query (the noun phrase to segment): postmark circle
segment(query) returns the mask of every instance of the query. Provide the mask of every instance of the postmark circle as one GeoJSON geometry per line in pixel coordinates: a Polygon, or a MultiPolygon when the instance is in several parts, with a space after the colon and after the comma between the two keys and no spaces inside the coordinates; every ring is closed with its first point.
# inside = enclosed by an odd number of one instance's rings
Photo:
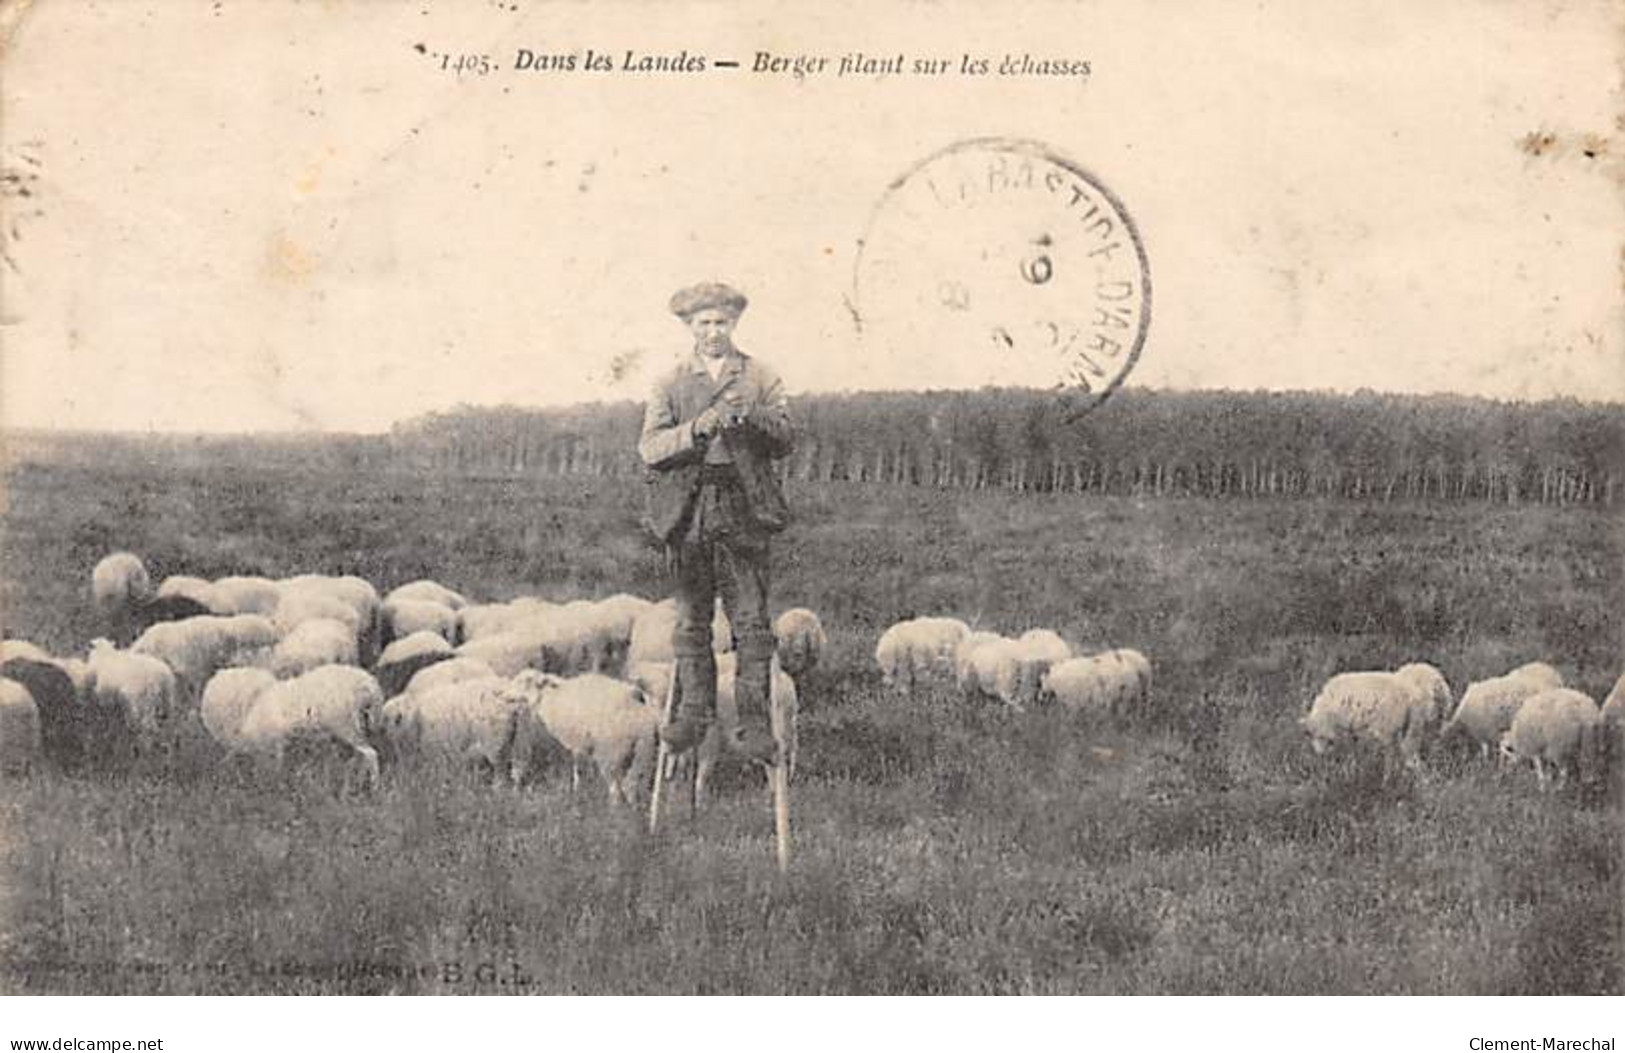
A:
{"type": "Polygon", "coordinates": [[[876,205],[858,251],[854,269],[853,314],[878,375],[903,387],[974,388],[988,385],[1055,389],[1073,417],[1098,405],[1125,380],[1142,351],[1151,319],[1151,280],[1144,245],[1125,206],[1094,175],[1043,143],[990,137],[956,143],[924,159],[892,183],[876,205]]]}

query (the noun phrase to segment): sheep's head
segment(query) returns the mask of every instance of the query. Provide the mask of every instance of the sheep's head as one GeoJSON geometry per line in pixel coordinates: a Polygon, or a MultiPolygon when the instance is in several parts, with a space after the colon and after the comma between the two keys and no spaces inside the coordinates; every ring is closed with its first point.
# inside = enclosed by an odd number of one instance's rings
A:
{"type": "Polygon", "coordinates": [[[1499,742],[1499,751],[1502,757],[1512,761],[1518,760],[1520,756],[1513,741],[1512,733],[1509,731],[1501,735],[1499,742]]]}

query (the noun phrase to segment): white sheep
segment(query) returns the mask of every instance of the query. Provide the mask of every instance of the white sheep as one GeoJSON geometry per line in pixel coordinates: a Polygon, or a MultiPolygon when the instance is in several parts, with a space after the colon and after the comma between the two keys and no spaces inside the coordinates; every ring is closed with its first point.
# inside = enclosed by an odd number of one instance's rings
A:
{"type": "Polygon", "coordinates": [[[431,580],[421,579],[397,587],[388,593],[384,601],[432,602],[456,611],[468,606],[469,602],[463,594],[431,580]]]}
{"type": "Polygon", "coordinates": [[[28,641],[19,639],[7,639],[0,642],[0,664],[15,659],[52,663],[56,660],[42,648],[28,641]]]}
{"type": "Polygon", "coordinates": [[[87,689],[95,705],[105,712],[119,712],[126,725],[140,735],[150,738],[158,737],[165,724],[178,712],[179,690],[176,675],[165,661],[148,654],[118,650],[109,640],[97,639],[91,643],[88,665],[89,675],[87,689]]]}
{"type": "MultiPolygon", "coordinates": [[[[707,801],[707,787],[711,774],[724,752],[724,742],[729,732],[738,722],[737,689],[737,661],[734,653],[717,657],[717,710],[716,719],[696,750],[694,793],[696,807],[703,807],[707,801]]],[[[771,666],[769,713],[770,732],[779,744],[788,773],[793,777],[798,753],[798,695],[796,685],[775,660],[771,666]]]]}
{"type": "Polygon", "coordinates": [[[793,608],[783,612],[774,623],[777,656],[781,667],[792,678],[801,680],[817,665],[828,646],[827,635],[817,614],[807,608],[793,608]]]}
{"type": "Polygon", "coordinates": [[[448,659],[417,671],[407,683],[403,693],[411,693],[432,690],[449,684],[499,675],[487,662],[476,658],[463,656],[448,659]]]}
{"type": "Polygon", "coordinates": [[[200,703],[200,718],[204,727],[216,742],[231,752],[248,748],[242,736],[242,728],[247,715],[261,695],[279,681],[270,671],[258,668],[232,668],[222,670],[211,677],[205,686],[200,703]]]}
{"type": "Polygon", "coordinates": [[[527,669],[512,679],[504,690],[509,698],[529,706],[533,731],[545,731],[572,755],[573,787],[578,781],[578,761],[592,758],[606,783],[612,800],[631,805],[638,785],[651,772],[661,711],[645,703],[643,694],[636,686],[598,674],[587,674],[567,679],[527,669]]]}
{"type": "Polygon", "coordinates": [[[105,616],[126,616],[155,597],[148,569],[139,557],[129,552],[117,552],[107,556],[97,563],[92,572],[92,595],[96,608],[105,616]]]}
{"type": "Polygon", "coordinates": [[[978,631],[966,635],[954,649],[954,667],[957,686],[968,696],[984,696],[998,697],[998,680],[1001,669],[1016,661],[1015,654],[1016,642],[995,633],[978,631]]]}
{"type": "Polygon", "coordinates": [[[1540,661],[1533,661],[1524,664],[1510,671],[1507,675],[1521,678],[1527,682],[1539,685],[1543,689],[1567,686],[1565,680],[1560,671],[1550,664],[1540,661]]]}
{"type": "Polygon", "coordinates": [[[213,597],[220,603],[224,613],[239,614],[255,614],[265,616],[273,614],[281,598],[281,591],[276,582],[264,577],[235,575],[217,579],[212,586],[213,597]]]}
{"type": "Polygon", "coordinates": [[[1602,716],[1595,702],[1583,693],[1572,689],[1558,687],[1540,690],[1522,703],[1500,741],[1502,755],[1512,761],[1523,759],[1531,760],[1541,785],[1548,783],[1547,764],[1555,765],[1558,783],[1563,783],[1572,769],[1577,778],[1588,778],[1598,759],[1602,744],[1601,734],[1602,716]]]}
{"type": "Polygon", "coordinates": [[[508,694],[509,681],[499,676],[447,684],[436,689],[406,693],[383,704],[381,727],[395,757],[404,760],[436,755],[460,762],[477,762],[487,766],[499,780],[505,768],[513,785],[519,786],[528,771],[528,739],[523,732],[526,722],[531,719],[528,707],[508,694]]]}
{"type": "Polygon", "coordinates": [[[284,590],[270,618],[279,635],[285,635],[291,632],[301,623],[314,620],[334,620],[342,622],[350,628],[351,634],[359,640],[366,627],[361,615],[352,603],[324,588],[309,586],[284,590]]]}
{"type": "Polygon", "coordinates": [[[509,603],[470,605],[457,611],[459,640],[466,642],[493,636],[506,631],[537,608],[509,603]]]}
{"type": "Polygon", "coordinates": [[[34,700],[24,685],[8,678],[0,678],[0,774],[26,774],[44,758],[40,716],[34,700]]]}
{"type": "Polygon", "coordinates": [[[221,668],[233,664],[239,653],[237,645],[226,633],[218,616],[199,616],[178,621],[158,623],[145,630],[130,647],[130,651],[156,658],[166,663],[175,675],[182,693],[190,700],[197,698],[208,678],[221,668]]]}
{"type": "Polygon", "coordinates": [[[1413,768],[1419,765],[1422,730],[1417,718],[1419,692],[1412,678],[1402,678],[1390,671],[1342,672],[1329,679],[1299,722],[1306,733],[1316,754],[1323,754],[1343,742],[1364,740],[1378,744],[1392,757],[1396,755],[1413,768]]]}
{"type": "Polygon", "coordinates": [[[1071,658],[1073,653],[1071,647],[1054,631],[1046,629],[1031,629],[1017,639],[1017,681],[1012,693],[1018,708],[1037,702],[1044,676],[1053,665],[1071,658]]]}
{"type": "Polygon", "coordinates": [[[369,787],[376,783],[380,769],[376,751],[368,742],[368,732],[380,719],[383,702],[382,691],[373,676],[353,666],[333,665],[319,668],[268,687],[251,706],[240,727],[237,750],[272,758],[280,770],[287,747],[295,740],[314,737],[332,740],[348,746],[363,763],[369,787]]]}
{"type": "Polygon", "coordinates": [[[1041,678],[1041,696],[1074,711],[1103,713],[1118,716],[1129,714],[1149,697],[1151,685],[1151,669],[1149,661],[1141,652],[1131,649],[1116,649],[1098,654],[1072,658],[1053,664],[1041,678]]]}
{"type": "Polygon", "coordinates": [[[452,654],[454,649],[442,635],[431,631],[418,631],[393,641],[381,652],[377,664],[382,665],[404,661],[425,655],[452,654]]]}
{"type": "Polygon", "coordinates": [[[956,658],[958,648],[970,634],[969,626],[957,619],[942,617],[923,617],[896,623],[883,632],[876,644],[874,655],[885,684],[907,693],[914,689],[918,680],[923,677],[954,675],[957,667],[956,658]]]}
{"type": "Polygon", "coordinates": [[[1464,692],[1453,714],[1440,730],[1441,737],[1465,735],[1478,744],[1481,756],[1488,759],[1492,748],[1496,748],[1522,704],[1533,695],[1552,686],[1546,673],[1535,664],[1534,668],[1525,666],[1506,674],[1470,684],[1464,692]]]}
{"type": "Polygon", "coordinates": [[[380,610],[383,639],[388,642],[420,632],[432,632],[443,637],[450,644],[458,643],[459,622],[457,610],[432,600],[392,597],[384,602],[380,610]]]}
{"type": "Polygon", "coordinates": [[[1432,737],[1438,733],[1450,714],[1454,696],[1448,682],[1437,668],[1427,663],[1413,662],[1400,666],[1395,672],[1396,676],[1410,684],[1417,693],[1414,713],[1421,735],[1432,737]]]}
{"type": "Polygon", "coordinates": [[[312,619],[298,624],[273,647],[269,656],[269,667],[276,677],[287,679],[326,665],[357,665],[359,661],[358,644],[353,630],[343,622],[333,619],[312,619]]]}

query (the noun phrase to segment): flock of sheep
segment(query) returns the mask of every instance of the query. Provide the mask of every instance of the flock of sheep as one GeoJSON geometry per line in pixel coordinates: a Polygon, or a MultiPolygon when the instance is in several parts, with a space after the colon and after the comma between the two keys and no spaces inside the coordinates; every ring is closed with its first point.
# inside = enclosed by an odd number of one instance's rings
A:
{"type": "MultiPolygon", "coordinates": [[[[630,802],[640,779],[650,776],[661,709],[671,677],[675,604],[625,595],[559,604],[533,597],[481,605],[434,581],[415,581],[383,595],[363,578],[306,574],[285,579],[168,577],[155,590],[145,565],[131,553],[114,553],[94,568],[90,592],[109,637],[94,640],[85,656],[57,657],[21,639],[0,641],[0,767],[14,771],[42,762],[70,770],[174,743],[179,725],[194,718],[225,754],[259,758],[280,768],[291,746],[312,740],[338,744],[351,753],[370,787],[384,763],[409,766],[432,757],[476,764],[500,780],[527,781],[537,758],[558,747],[569,754],[575,779],[582,761],[596,765],[614,800],[630,802]]],[[[772,689],[772,722],[794,767],[797,681],[815,666],[828,643],[816,613],[799,608],[780,615],[772,689]]],[[[723,754],[723,733],[734,717],[732,633],[719,607],[714,635],[719,653],[719,724],[696,752],[696,795],[723,754]]]]}
{"type": "MultiPolygon", "coordinates": [[[[353,754],[371,786],[384,763],[410,765],[432,757],[472,764],[515,786],[528,781],[538,758],[559,747],[570,756],[574,783],[582,761],[596,765],[613,799],[628,804],[651,772],[661,711],[672,677],[675,604],[626,595],[558,604],[534,596],[481,605],[434,581],[415,581],[382,595],[363,578],[306,574],[286,579],[169,577],[156,588],[138,556],[119,552],[99,562],[92,575],[92,597],[109,637],[93,641],[84,657],[56,657],[23,640],[0,641],[0,770],[26,769],[41,760],[69,769],[173,742],[178,725],[193,717],[226,754],[264,758],[280,767],[291,745],[313,739],[339,744],[353,754]]],[[[1298,721],[1318,754],[1363,739],[1414,768],[1431,744],[1459,739],[1533,765],[1541,782],[1580,776],[1625,756],[1625,675],[1600,707],[1546,663],[1535,662],[1469,686],[1458,701],[1438,668],[1417,662],[1392,671],[1346,672],[1331,677],[1298,721]]],[[[877,641],[874,657],[886,684],[905,693],[931,681],[1022,711],[1039,704],[1113,716],[1130,714],[1149,700],[1153,670],[1144,654],[1127,648],[1080,656],[1054,631],[1036,628],[1014,639],[976,630],[954,617],[921,617],[894,624],[877,641]]],[[[771,722],[794,771],[799,686],[829,645],[817,614],[799,607],[779,616],[771,693],[771,722]]],[[[719,605],[712,633],[718,653],[718,723],[694,755],[696,803],[723,754],[724,732],[736,717],[731,630],[719,605]]]]}
{"type": "MultiPolygon", "coordinates": [[[[1426,663],[1410,663],[1396,670],[1339,673],[1328,680],[1299,721],[1317,755],[1358,740],[1374,744],[1395,760],[1416,768],[1434,743],[1470,742],[1486,760],[1495,751],[1507,761],[1529,760],[1540,782],[1590,777],[1612,763],[1625,763],[1625,676],[1620,677],[1601,708],[1592,698],[1566,685],[1560,672],[1549,664],[1534,661],[1500,676],[1470,684],[1458,702],[1442,672],[1426,663]]],[[[874,656],[886,683],[908,693],[923,681],[954,682],[965,694],[996,699],[1019,711],[1035,704],[1061,705],[1070,710],[1122,716],[1145,704],[1151,689],[1151,664],[1139,650],[1117,649],[1080,657],[1055,631],[1035,628],[1014,639],[972,630],[964,621],[943,617],[920,617],[896,624],[881,635],[874,656]]]]}

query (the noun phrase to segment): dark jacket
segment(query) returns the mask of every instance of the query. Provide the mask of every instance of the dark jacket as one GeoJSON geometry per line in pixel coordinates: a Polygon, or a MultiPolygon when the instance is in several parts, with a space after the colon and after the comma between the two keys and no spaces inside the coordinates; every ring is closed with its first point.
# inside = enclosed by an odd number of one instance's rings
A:
{"type": "Polygon", "coordinates": [[[713,404],[721,406],[723,393],[730,388],[739,395],[747,423],[725,438],[753,526],[763,532],[777,532],[787,525],[789,517],[781,486],[771,462],[790,453],[795,438],[783,386],[776,374],[755,359],[736,351],[727,361],[715,382],[696,352],[660,379],[647,403],[638,454],[648,468],[645,526],[657,539],[670,545],[680,539],[693,517],[702,482],[701,473],[709,442],[694,435],[693,420],[713,404]]]}

